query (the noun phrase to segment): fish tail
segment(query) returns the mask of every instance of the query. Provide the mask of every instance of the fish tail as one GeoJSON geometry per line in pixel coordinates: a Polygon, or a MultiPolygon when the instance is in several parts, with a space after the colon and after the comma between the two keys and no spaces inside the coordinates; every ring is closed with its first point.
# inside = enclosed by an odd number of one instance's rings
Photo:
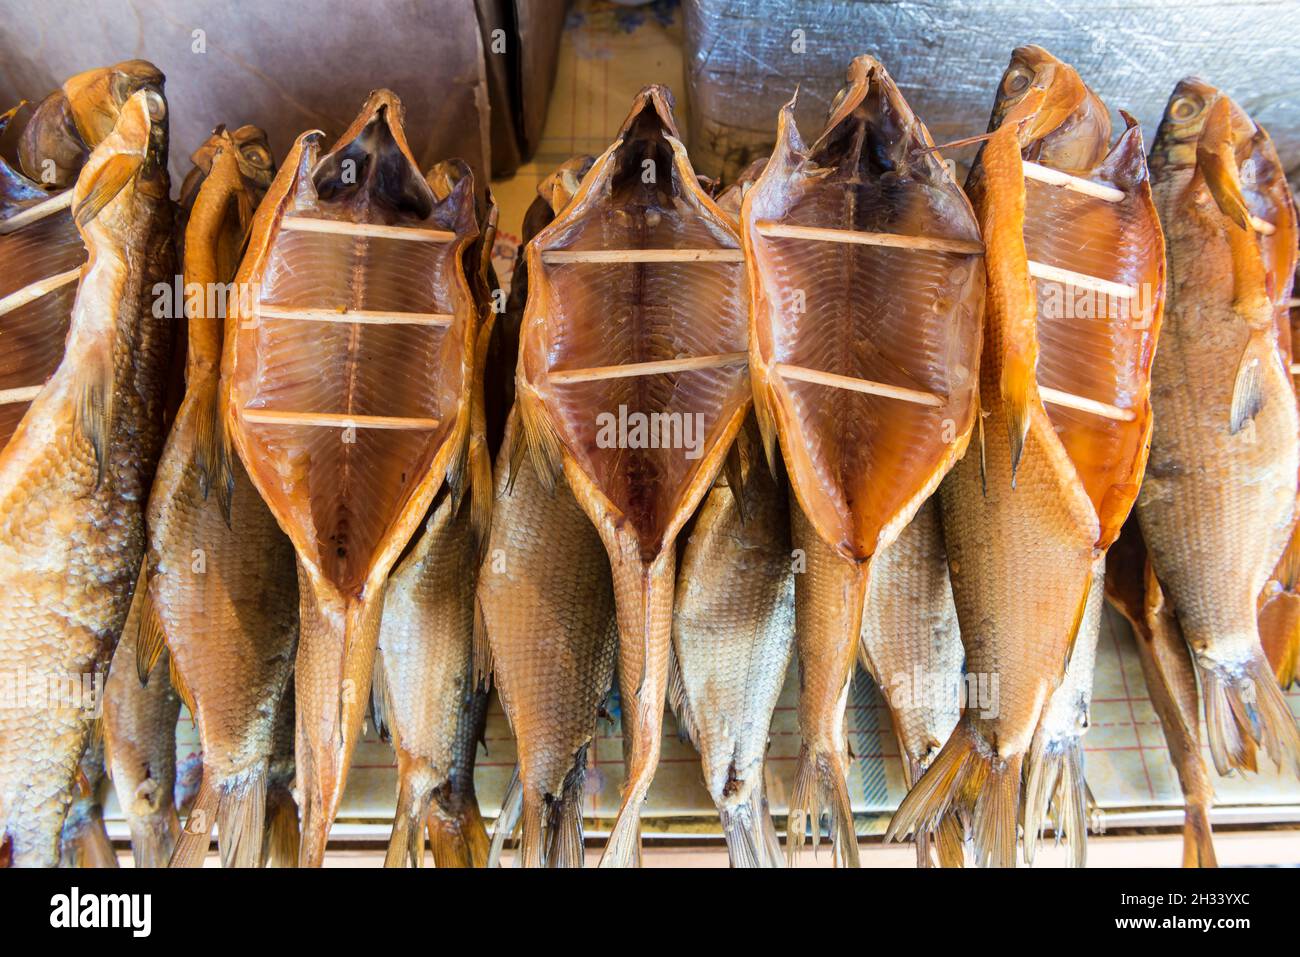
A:
{"type": "Polygon", "coordinates": [[[209,775],[205,773],[185,824],[175,844],[168,866],[172,868],[202,868],[209,849],[211,832],[216,821],[219,799],[217,792],[210,782],[209,775]]]}
{"type": "Polygon", "coordinates": [[[1183,856],[1182,867],[1187,868],[1217,868],[1218,864],[1213,842],[1208,805],[1201,801],[1189,801],[1186,806],[1183,830],[1183,856]]]}
{"type": "Polygon", "coordinates": [[[75,868],[90,868],[99,869],[119,867],[119,863],[99,808],[93,808],[88,811],[88,818],[79,829],[77,834],[64,849],[68,857],[67,866],[75,868]]]}
{"type": "Polygon", "coordinates": [[[1056,842],[1067,841],[1070,845],[1072,866],[1081,868],[1086,865],[1087,793],[1083,773],[1083,753],[1080,737],[1071,737],[1065,740],[1049,740],[1040,728],[1031,746],[1024,802],[1024,854],[1026,862],[1033,865],[1036,846],[1041,837],[1050,814],[1053,823],[1056,842]]]}
{"type": "Polygon", "coordinates": [[[399,752],[400,781],[392,829],[384,863],[385,868],[398,868],[406,866],[417,868],[422,866],[424,853],[425,821],[432,797],[433,782],[427,768],[412,767],[412,762],[399,752]]]}
{"type": "Polygon", "coordinates": [[[964,830],[957,815],[950,813],[942,818],[935,832],[935,848],[940,868],[963,868],[965,864],[964,841],[964,830]]]}
{"type": "Polygon", "coordinates": [[[290,790],[282,786],[269,786],[267,793],[266,829],[262,851],[262,866],[270,868],[291,868],[296,866],[299,854],[300,839],[297,807],[290,790]]]}
{"type": "Polygon", "coordinates": [[[1246,666],[1230,671],[1198,656],[1197,665],[1202,679],[1207,731],[1216,769],[1222,776],[1234,768],[1251,771],[1257,770],[1256,746],[1261,745],[1272,762],[1281,770],[1289,770],[1300,776],[1300,732],[1269,664],[1261,649],[1255,647],[1246,666]]]}
{"type": "Polygon", "coordinates": [[[500,866],[500,858],[507,840],[513,835],[519,822],[522,809],[523,791],[518,765],[516,765],[509,782],[499,815],[494,823],[486,866],[492,868],[500,866]]]}
{"type": "Polygon", "coordinates": [[[785,857],[770,806],[766,791],[766,782],[764,781],[763,790],[759,798],[759,803],[761,810],[759,817],[763,840],[764,850],[767,860],[767,866],[773,868],[780,868],[785,866],[785,857]]]}
{"type": "Polygon", "coordinates": [[[129,823],[131,845],[135,868],[160,868],[167,867],[180,830],[179,819],[174,808],[168,807],[164,813],[150,816],[143,820],[132,819],[129,823]]]}
{"type": "Polygon", "coordinates": [[[587,750],[584,746],[575,758],[575,763],[566,778],[560,799],[551,805],[548,826],[549,832],[547,844],[547,866],[553,868],[580,868],[584,866],[585,856],[582,805],[586,772],[586,760],[587,750]]]}
{"type": "Polygon", "coordinates": [[[885,840],[896,840],[910,833],[936,829],[945,816],[955,811],[963,813],[972,821],[972,837],[976,863],[980,866],[1015,867],[1022,755],[999,758],[967,719],[963,718],[920,781],[911,789],[893,816],[885,840]]]}
{"type": "Polygon", "coordinates": [[[719,806],[719,812],[730,863],[733,868],[757,868],[782,866],[779,856],[774,859],[770,853],[764,818],[770,823],[770,814],[756,789],[747,801],[729,806],[719,806]]]}
{"type": "Polygon", "coordinates": [[[804,843],[807,824],[811,821],[814,849],[818,845],[822,812],[825,808],[829,813],[833,861],[837,867],[859,867],[858,843],[847,785],[847,770],[844,756],[827,753],[815,753],[805,742],[801,748],[795,781],[791,794],[787,830],[787,861],[792,867],[804,843]]]}
{"type": "Polygon", "coordinates": [[[237,780],[219,788],[217,815],[218,845],[222,868],[254,868],[260,864],[266,815],[266,769],[264,765],[242,775],[237,780]]]}
{"type": "Polygon", "coordinates": [[[521,822],[521,836],[517,865],[526,868],[543,868],[546,862],[545,843],[545,827],[546,817],[545,796],[536,789],[530,788],[525,791],[523,798],[521,822]]]}
{"type": "Polygon", "coordinates": [[[436,868],[483,868],[487,866],[489,851],[489,840],[477,801],[471,798],[463,803],[456,814],[445,813],[436,807],[431,810],[426,822],[428,837],[436,868]]]}

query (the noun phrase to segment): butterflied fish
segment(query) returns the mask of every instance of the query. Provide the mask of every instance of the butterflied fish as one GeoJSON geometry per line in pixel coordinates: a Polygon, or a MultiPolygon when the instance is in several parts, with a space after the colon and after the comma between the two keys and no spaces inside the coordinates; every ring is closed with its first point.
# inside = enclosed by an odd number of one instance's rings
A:
{"type": "MultiPolygon", "coordinates": [[[[71,192],[71,214],[90,258],[81,269],[63,353],[49,379],[39,388],[0,456],[0,584],[7,599],[0,611],[0,672],[22,676],[28,691],[54,681],[87,689],[102,680],[127,614],[144,549],[143,505],[161,443],[162,388],[171,335],[170,321],[153,316],[150,299],[153,284],[172,274],[171,214],[166,167],[166,104],[159,90],[150,87],[131,94],[120,106],[100,105],[117,118],[108,135],[96,143],[71,192]]],[[[52,865],[57,861],[60,830],[91,723],[90,711],[64,693],[53,708],[27,698],[18,708],[0,709],[0,856],[20,865],[52,865]]],[[[6,195],[1,256],[7,257],[11,241],[24,245],[22,221],[6,195]]],[[[32,282],[39,274],[4,268],[4,281],[32,282]]],[[[28,198],[19,204],[29,213],[36,201],[34,183],[22,182],[28,198]]],[[[19,175],[5,167],[4,183],[14,185],[19,175]]],[[[5,335],[11,312],[0,317],[0,335],[5,335]]]]}
{"type": "MultiPolygon", "coordinates": [[[[860,660],[885,697],[899,745],[907,786],[911,787],[933,760],[955,726],[959,717],[964,651],[960,637],[944,547],[938,500],[931,496],[895,541],[875,556],[862,619],[860,660]]],[[[935,834],[923,833],[916,838],[918,867],[933,866],[932,845],[942,866],[963,866],[962,831],[955,816],[948,816],[935,834]]]]}
{"type": "Polygon", "coordinates": [[[468,507],[462,508],[449,492],[443,492],[413,546],[389,578],[380,630],[373,691],[376,723],[392,741],[397,756],[398,788],[396,811],[385,866],[421,866],[424,855],[425,825],[434,791],[449,782],[459,722],[468,693],[474,686],[473,639],[476,546],[470,527],[468,507]]]}
{"type": "MultiPolygon", "coordinates": [[[[1163,304],[1163,245],[1147,181],[1140,131],[1132,119],[1112,147],[1109,111],[1071,68],[1036,46],[1016,49],[999,87],[989,134],[966,184],[981,223],[988,283],[984,343],[980,359],[981,449],[957,465],[940,492],[946,543],[968,674],[998,689],[995,702],[968,699],[959,725],[933,764],[903,802],[890,825],[891,836],[933,824],[954,806],[972,823],[975,858],[980,865],[1014,866],[1023,772],[1034,782],[1056,779],[1041,762],[1053,755],[1029,748],[1049,700],[1062,681],[1089,607],[1094,569],[1130,511],[1144,469],[1150,424],[1149,371],[1163,304]]],[[[1057,820],[1083,821],[1087,809],[1057,805],[1057,820]]],[[[1056,791],[1060,801],[1081,800],[1085,791],[1056,791]]]]}
{"type": "Polygon", "coordinates": [[[668,672],[676,565],[676,536],[710,487],[749,407],[750,396],[745,365],[745,285],[734,222],[702,190],[673,121],[671,96],[663,86],[649,86],[639,94],[613,145],[593,163],[569,205],[527,245],[528,299],[522,324],[517,404],[538,475],[548,486],[561,469],[579,504],[595,526],[610,556],[616,592],[623,729],[632,742],[620,810],[601,861],[602,866],[633,866],[638,856],[639,814],[658,764],[668,672]]]}
{"type": "Polygon", "coordinates": [[[823,132],[810,147],[804,144],[793,118],[793,102],[780,112],[776,150],[742,204],[742,218],[751,301],[750,354],[757,417],[771,461],[778,439],[798,508],[792,507],[794,549],[807,558],[807,570],[796,576],[797,648],[801,674],[799,716],[802,745],[787,831],[791,856],[802,846],[809,817],[816,837],[823,807],[829,810],[836,862],[856,866],[858,857],[847,787],[846,701],[857,654],[872,557],[894,539],[962,453],[973,426],[983,275],[978,265],[978,231],[970,205],[932,148],[932,140],[881,64],[869,57],[855,58],[823,132]]]}
{"type": "Polygon", "coordinates": [[[198,190],[187,222],[182,269],[186,288],[203,294],[187,297],[188,332],[185,395],[167,441],[149,503],[148,590],[138,651],[138,673],[144,681],[166,645],[171,679],[196,722],[203,751],[203,782],[171,861],[172,866],[202,866],[214,824],[223,866],[255,867],[261,860],[268,770],[276,715],[292,669],[297,623],[297,595],[292,548],[221,436],[219,375],[223,319],[211,297],[233,279],[252,210],[262,192],[258,177],[246,178],[236,143],[220,130],[207,174],[198,190]]]}
{"type": "Polygon", "coordinates": [[[760,440],[752,419],[737,439],[738,465],[717,481],[690,527],[681,562],[674,613],[673,645],[675,673],[669,687],[674,713],[701,755],[705,784],[719,811],[733,867],[781,866],[783,862],[766,798],[764,776],[771,718],[788,670],[794,639],[794,586],[786,497],[763,462],[760,440]]]}
{"type": "Polygon", "coordinates": [[[517,814],[523,818],[519,862],[524,866],[580,867],[583,863],[582,805],[588,751],[595,736],[598,710],[613,682],[617,641],[614,600],[609,561],[596,530],[563,482],[547,491],[529,458],[521,456],[511,476],[511,450],[523,451],[517,410],[507,423],[506,438],[496,464],[496,487],[491,534],[480,571],[477,594],[496,687],[516,741],[518,786],[513,789],[518,811],[504,812],[493,830],[493,860],[497,857],[513,826],[504,826],[517,814]]]}
{"type": "Polygon", "coordinates": [[[1183,634],[1151,568],[1136,517],[1131,517],[1108,555],[1105,588],[1107,599],[1131,624],[1148,693],[1159,719],[1184,798],[1183,867],[1217,867],[1209,816],[1213,801],[1213,787],[1201,748],[1200,698],[1194,664],[1183,634]]]}
{"type": "Polygon", "coordinates": [[[107,770],[112,779],[119,806],[129,827],[135,867],[166,867],[180,829],[174,798],[176,778],[176,729],[181,701],[171,686],[165,654],[156,664],[143,683],[139,677],[136,657],[141,607],[146,595],[146,587],[138,584],[106,682],[103,720],[107,770]]]}
{"type": "Polygon", "coordinates": [[[1153,376],[1153,399],[1158,425],[1152,438],[1151,465],[1136,508],[1154,572],[1192,650],[1199,671],[1211,754],[1221,775],[1233,768],[1255,769],[1258,744],[1279,767],[1300,771],[1300,734],[1260,644],[1256,604],[1292,533],[1300,458],[1300,426],[1295,395],[1278,332],[1279,295],[1284,304],[1295,263],[1296,211],[1278,157],[1267,135],[1231,99],[1197,79],[1180,82],[1166,110],[1151,157],[1153,187],[1167,237],[1170,296],[1167,328],[1153,376]]]}
{"type": "Polygon", "coordinates": [[[390,571],[424,518],[445,477],[462,475],[474,373],[474,344],[480,317],[464,267],[465,253],[478,233],[471,171],[462,161],[449,161],[423,178],[405,140],[401,103],[394,94],[383,89],[372,94],[352,125],[329,151],[322,154],[319,132],[301,135],[258,210],[236,282],[256,288],[255,302],[238,304],[227,330],[223,370],[226,427],[257,488],[294,544],[299,565],[301,632],[296,666],[297,770],[302,822],[301,863],[320,866],[367,707],[385,585],[390,571]]]}
{"type": "Polygon", "coordinates": [[[105,825],[103,813],[103,799],[107,783],[105,779],[104,740],[101,734],[93,734],[80,760],[73,800],[63,824],[60,840],[59,866],[67,868],[117,868],[119,864],[105,825]]]}

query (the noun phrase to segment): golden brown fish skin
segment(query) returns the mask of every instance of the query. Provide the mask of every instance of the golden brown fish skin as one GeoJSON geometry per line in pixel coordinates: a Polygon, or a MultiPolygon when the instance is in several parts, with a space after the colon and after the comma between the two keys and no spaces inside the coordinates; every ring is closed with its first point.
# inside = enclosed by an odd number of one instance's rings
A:
{"type": "Polygon", "coordinates": [[[1217,867],[1209,815],[1214,796],[1209,770],[1202,756],[1200,729],[1200,699],[1194,663],[1170,604],[1166,601],[1150,564],[1136,516],[1130,518],[1107,558],[1105,596],[1131,625],[1148,693],[1161,725],[1184,798],[1183,867],[1217,867]]]}
{"type": "Polygon", "coordinates": [[[430,846],[436,868],[482,868],[487,866],[490,848],[490,842],[478,803],[474,785],[474,768],[478,748],[484,737],[490,695],[488,690],[468,682],[462,700],[452,754],[452,762],[447,781],[434,791],[426,822],[430,846]]]}
{"type": "Polygon", "coordinates": [[[267,778],[266,823],[262,855],[262,867],[292,868],[297,866],[300,847],[300,839],[297,804],[293,791],[296,777],[294,683],[291,675],[289,684],[281,698],[273,732],[271,758],[267,778]]]}
{"type": "Polygon", "coordinates": [[[1279,347],[1271,289],[1281,285],[1294,266],[1276,274],[1262,248],[1268,244],[1234,222],[1243,207],[1294,237],[1295,211],[1270,142],[1231,101],[1201,81],[1187,80],[1177,86],[1154,146],[1152,163],[1154,192],[1167,235],[1170,303],[1167,328],[1153,378],[1153,403],[1160,424],[1152,439],[1151,465],[1136,508],[1156,575],[1193,652],[1200,673],[1211,749],[1218,772],[1256,768],[1255,746],[1261,743],[1274,763],[1300,772],[1300,734],[1263,654],[1257,625],[1257,599],[1290,538],[1300,462],[1300,423],[1292,384],[1279,347]],[[1251,180],[1260,187],[1243,196],[1237,165],[1258,170],[1251,180]],[[1235,140],[1243,124],[1248,126],[1244,144],[1235,140]]]}
{"type": "MultiPolygon", "coordinates": [[[[73,210],[92,257],[82,273],[64,359],[0,456],[0,581],[7,599],[0,615],[0,671],[11,674],[102,677],[127,614],[144,546],[143,503],[161,442],[161,391],[171,334],[170,322],[153,317],[150,300],[152,284],[172,274],[171,214],[165,165],[165,101],[154,91],[140,91],[124,104],[113,132],[97,146],[74,187],[73,210]]],[[[0,848],[18,865],[52,865],[57,861],[59,832],[90,725],[90,714],[73,707],[50,709],[6,709],[0,712],[0,848]]]]}
{"type": "Polygon", "coordinates": [[[142,684],[137,671],[136,652],[139,642],[140,610],[148,587],[138,583],[122,635],[115,651],[105,687],[104,722],[106,765],[130,831],[133,856],[136,868],[166,867],[181,827],[174,802],[176,775],[176,729],[181,703],[170,683],[166,656],[159,660],[149,674],[148,682],[142,684]]]}
{"type": "MultiPolygon", "coordinates": [[[[477,593],[493,664],[496,687],[516,740],[524,822],[520,858],[523,866],[582,866],[582,793],[587,751],[595,735],[599,707],[612,685],[618,637],[612,628],[615,612],[609,559],[595,530],[565,484],[546,490],[529,458],[521,458],[511,479],[511,450],[523,441],[517,411],[512,412],[496,467],[496,489],[491,534],[480,572],[477,593]]],[[[499,822],[494,847],[506,837],[499,822]]]]}
{"type": "Polygon", "coordinates": [[[389,579],[381,623],[373,692],[378,723],[387,730],[396,752],[398,771],[397,807],[385,867],[422,866],[425,824],[434,791],[450,778],[459,723],[467,692],[473,688],[473,637],[476,545],[470,526],[470,510],[444,493],[433,509],[420,537],[389,579]]]}
{"type": "Polygon", "coordinates": [[[81,759],[75,787],[75,795],[61,831],[59,868],[118,868],[119,863],[105,826],[103,815],[103,799],[107,784],[105,777],[105,750],[103,735],[93,734],[81,759]]]}
{"type": "MultiPolygon", "coordinates": [[[[859,651],[861,663],[884,694],[898,741],[907,785],[912,787],[948,738],[960,715],[959,694],[964,656],[943,541],[938,497],[928,499],[895,541],[875,557],[864,610],[859,651]]],[[[918,867],[932,866],[930,850],[933,835],[923,834],[917,838],[918,867]]],[[[940,859],[943,867],[960,863],[954,858],[940,859]]],[[[937,847],[944,852],[948,847],[941,841],[937,847]]]]}
{"type": "MultiPolygon", "coordinates": [[[[207,313],[206,297],[188,308],[187,389],[163,453],[149,503],[148,606],[145,612],[144,665],[167,644],[173,677],[197,724],[205,761],[199,808],[216,803],[216,814],[191,814],[172,858],[172,866],[202,866],[212,827],[216,822],[223,866],[257,866],[262,852],[267,776],[277,712],[292,669],[297,623],[297,593],[291,546],[236,459],[228,458],[219,431],[219,360],[222,336],[222,318],[207,313]]],[[[223,131],[186,226],[184,285],[207,291],[233,277],[245,228],[238,211],[255,206],[261,191],[243,177],[235,143],[223,131]]]]}
{"type": "MultiPolygon", "coordinates": [[[[358,117],[331,150],[321,155],[318,131],[301,136],[257,212],[237,283],[253,283],[267,303],[290,307],[450,314],[447,326],[339,324],[335,327],[300,320],[230,322],[223,356],[224,424],[253,481],[295,546],[299,566],[301,631],[296,666],[297,770],[302,809],[301,863],[320,866],[365,717],[387,576],[426,514],[445,477],[458,488],[469,436],[479,310],[464,268],[465,253],[478,235],[472,173],[461,161],[448,161],[425,180],[406,143],[401,102],[388,90],[372,92],[358,117]],[[266,424],[247,415],[250,408],[296,413],[399,416],[435,422],[404,429],[266,424]],[[434,228],[452,237],[428,243],[282,228],[285,215],[357,225],[434,228]],[[372,349],[385,356],[382,363],[359,361],[372,349]],[[407,281],[412,274],[432,278],[430,282],[407,281]]],[[[237,305],[232,319],[262,308],[260,303],[237,305]]]]}
{"type": "Polygon", "coordinates": [[[773,828],[764,797],[764,769],[772,715],[788,670],[794,642],[794,584],[786,498],[762,459],[761,440],[752,419],[736,441],[741,466],[718,480],[702,504],[685,543],[677,587],[673,635],[675,680],[670,680],[670,699],[680,722],[701,755],[706,786],[720,812],[732,867],[781,866],[781,858],[768,859],[764,834],[773,828]]]}

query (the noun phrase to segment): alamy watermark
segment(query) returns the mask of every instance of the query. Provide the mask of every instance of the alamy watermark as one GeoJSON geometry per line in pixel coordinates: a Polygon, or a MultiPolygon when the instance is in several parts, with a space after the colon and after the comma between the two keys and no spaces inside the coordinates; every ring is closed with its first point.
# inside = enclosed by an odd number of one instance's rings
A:
{"type": "Polygon", "coordinates": [[[599,413],[596,418],[596,446],[602,449],[684,449],[686,459],[699,459],[703,453],[705,426],[703,413],[659,412],[653,413],[629,412],[626,405],[620,404],[617,413],[607,412],[599,413]]]}
{"type": "Polygon", "coordinates": [[[31,712],[44,712],[70,709],[85,713],[88,717],[97,718],[102,715],[104,695],[104,676],[102,672],[76,673],[48,673],[33,671],[21,667],[15,671],[0,671],[0,710],[17,710],[31,712]]]}

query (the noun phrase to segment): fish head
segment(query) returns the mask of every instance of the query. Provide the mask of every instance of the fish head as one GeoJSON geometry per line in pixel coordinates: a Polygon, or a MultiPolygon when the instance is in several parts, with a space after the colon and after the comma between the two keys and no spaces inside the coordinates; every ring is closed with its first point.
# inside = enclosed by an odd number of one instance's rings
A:
{"type": "MultiPolygon", "coordinates": [[[[161,100],[166,77],[151,62],[136,59],[83,72],[68,79],[62,87],[78,134],[87,147],[92,150],[112,132],[122,109],[134,94],[142,90],[154,91],[161,100]]],[[[166,141],[165,112],[154,119],[155,137],[166,141]]]]}
{"type": "Polygon", "coordinates": [[[276,166],[267,134],[263,129],[254,125],[243,125],[230,134],[230,138],[235,148],[241,174],[250,185],[262,192],[268,189],[276,173],[276,166]]]}
{"type": "Polygon", "coordinates": [[[1064,163],[1070,168],[1083,168],[1081,158],[1095,155],[1098,148],[1093,141],[1104,117],[1105,130],[1100,149],[1103,156],[1109,140],[1109,116],[1104,105],[1085,85],[1075,70],[1040,47],[1030,45],[1016,48],[998,86],[989,131],[998,129],[1007,123],[1018,124],[1017,135],[1022,149],[1048,139],[1054,133],[1060,133],[1056,139],[1039,145],[1039,149],[1049,149],[1053,163],[1064,163]]]}
{"type": "Polygon", "coordinates": [[[93,221],[110,231],[131,229],[135,218],[130,201],[132,193],[143,193],[157,198],[160,189],[166,194],[165,137],[160,155],[156,129],[166,123],[166,104],[161,94],[152,89],[140,89],[122,105],[114,128],[92,151],[74,186],[73,201],[74,219],[83,230],[93,221]]]}
{"type": "Polygon", "coordinates": [[[1220,96],[1218,89],[1197,77],[1186,77],[1178,83],[1168,101],[1155,137],[1149,162],[1152,170],[1168,168],[1190,168],[1195,165],[1197,148],[1211,107],[1220,96]]]}

